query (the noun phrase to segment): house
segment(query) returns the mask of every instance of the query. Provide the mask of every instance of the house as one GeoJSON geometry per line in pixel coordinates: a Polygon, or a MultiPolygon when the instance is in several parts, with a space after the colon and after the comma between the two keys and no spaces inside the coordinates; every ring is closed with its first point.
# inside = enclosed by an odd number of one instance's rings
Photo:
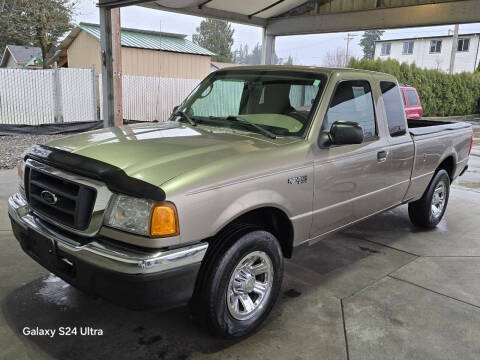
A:
{"type": "Polygon", "coordinates": [[[6,45],[2,58],[0,62],[0,68],[14,68],[21,69],[25,68],[32,69],[39,69],[43,67],[42,54],[40,47],[34,47],[19,45],[6,45]]]}
{"type": "MultiPolygon", "coordinates": [[[[375,42],[375,59],[384,59],[391,58],[401,62],[405,62],[409,64],[415,63],[418,67],[428,69],[434,69],[446,72],[450,71],[449,70],[453,38],[452,34],[443,36],[416,37],[410,38],[400,38],[388,40],[380,40],[375,42]]],[[[454,73],[467,72],[474,72],[479,65],[480,57],[479,51],[480,39],[480,33],[460,34],[456,46],[456,53],[454,67],[454,73]]]]}
{"type": "MultiPolygon", "coordinates": [[[[122,75],[128,75],[152,77],[182,78],[193,79],[202,79],[210,73],[211,57],[216,54],[186,39],[186,35],[126,28],[121,28],[122,58],[122,75]]],[[[98,24],[80,23],[60,44],[60,52],[66,55],[66,59],[58,59],[59,64],[66,65],[70,68],[91,68],[94,64],[97,74],[101,72],[101,62],[100,29],[98,24]]]]}
{"type": "Polygon", "coordinates": [[[211,64],[211,72],[217,71],[217,70],[225,68],[232,67],[241,66],[241,64],[234,63],[218,62],[212,61],[211,64]]]}

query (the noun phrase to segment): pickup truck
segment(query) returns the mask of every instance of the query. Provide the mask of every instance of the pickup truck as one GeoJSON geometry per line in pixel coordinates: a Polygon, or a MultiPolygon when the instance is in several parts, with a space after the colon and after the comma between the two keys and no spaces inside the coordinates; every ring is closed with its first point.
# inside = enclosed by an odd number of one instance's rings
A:
{"type": "Polygon", "coordinates": [[[423,109],[421,103],[420,98],[418,94],[417,89],[407,84],[400,84],[399,88],[401,92],[403,100],[407,119],[421,119],[423,115],[423,109]]]}
{"type": "Polygon", "coordinates": [[[407,121],[397,80],[391,75],[358,70],[305,67],[258,66],[223,69],[208,75],[173,112],[169,122],[113,127],[68,137],[29,148],[19,166],[19,191],[9,198],[9,213],[14,233],[25,252],[51,272],[85,292],[136,308],[158,306],[167,307],[188,303],[194,317],[215,333],[228,338],[242,337],[255,331],[266,318],[278,297],[282,282],[284,258],[290,258],[296,246],[313,241],[386,210],[408,203],[409,216],[415,226],[434,228],[443,217],[447,206],[451,182],[466,170],[472,141],[472,127],[468,123],[407,121]]]}

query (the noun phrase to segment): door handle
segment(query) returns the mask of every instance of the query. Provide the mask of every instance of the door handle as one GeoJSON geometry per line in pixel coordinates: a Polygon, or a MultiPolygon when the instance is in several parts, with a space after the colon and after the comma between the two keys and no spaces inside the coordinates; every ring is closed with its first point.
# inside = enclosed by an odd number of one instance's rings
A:
{"type": "Polygon", "coordinates": [[[377,161],[379,162],[383,162],[387,160],[387,158],[388,152],[386,151],[379,151],[377,154],[377,161]]]}

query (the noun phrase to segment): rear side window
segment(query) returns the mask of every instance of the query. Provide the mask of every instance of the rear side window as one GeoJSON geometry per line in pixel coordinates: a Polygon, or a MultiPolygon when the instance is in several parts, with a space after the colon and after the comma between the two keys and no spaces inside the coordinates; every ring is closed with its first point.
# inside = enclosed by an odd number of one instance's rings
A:
{"type": "Polygon", "coordinates": [[[416,92],[413,90],[407,90],[407,94],[408,100],[409,105],[418,105],[418,100],[416,92]]]}
{"type": "Polygon", "coordinates": [[[332,98],[324,123],[324,128],[329,129],[334,122],[339,121],[349,121],[356,122],[361,125],[363,130],[365,139],[371,138],[376,136],[376,126],[374,108],[371,88],[368,81],[360,80],[344,81],[339,83],[332,98]]]}
{"type": "Polygon", "coordinates": [[[402,99],[400,94],[400,90],[396,84],[392,82],[388,82],[382,81],[380,85],[386,113],[389,132],[392,137],[402,135],[406,133],[406,125],[404,107],[402,103],[402,99]]]}
{"type": "Polygon", "coordinates": [[[310,112],[310,111],[319,91],[319,87],[314,85],[291,85],[290,90],[289,97],[291,106],[295,108],[296,111],[303,111],[310,112]]]}

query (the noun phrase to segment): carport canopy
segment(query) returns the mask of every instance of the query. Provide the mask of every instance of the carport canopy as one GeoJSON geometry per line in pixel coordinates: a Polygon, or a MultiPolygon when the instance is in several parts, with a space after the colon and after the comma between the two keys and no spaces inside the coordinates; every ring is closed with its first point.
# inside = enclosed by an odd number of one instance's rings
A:
{"type": "Polygon", "coordinates": [[[354,31],[376,29],[384,29],[472,23],[480,21],[480,0],[314,0],[159,0],[155,1],[135,0],[99,0],[102,50],[102,72],[106,86],[102,86],[103,91],[103,113],[106,126],[113,126],[113,95],[112,41],[111,8],[138,5],[159,10],[211,18],[221,19],[237,23],[263,27],[262,56],[262,63],[271,64],[275,51],[275,37],[279,36],[354,31]]]}

